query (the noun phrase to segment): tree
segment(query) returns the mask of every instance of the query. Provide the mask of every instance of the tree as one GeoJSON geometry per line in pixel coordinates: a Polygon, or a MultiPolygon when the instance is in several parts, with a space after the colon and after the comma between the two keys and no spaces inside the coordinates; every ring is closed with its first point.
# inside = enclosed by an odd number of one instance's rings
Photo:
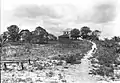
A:
{"type": "Polygon", "coordinates": [[[42,35],[40,36],[48,35],[47,31],[41,27],[39,26],[37,27],[36,27],[35,31],[35,35],[42,35]]]}
{"type": "Polygon", "coordinates": [[[32,42],[35,43],[48,43],[48,32],[44,29],[42,27],[38,26],[39,27],[36,27],[35,31],[32,31],[32,42]]]}
{"type": "Polygon", "coordinates": [[[120,37],[115,36],[110,40],[113,40],[115,42],[120,42],[120,37]]]}
{"type": "Polygon", "coordinates": [[[81,36],[84,40],[85,39],[89,37],[91,32],[92,32],[89,27],[85,26],[83,27],[82,27],[80,31],[81,32],[81,36]]]}
{"type": "Polygon", "coordinates": [[[97,30],[94,30],[91,35],[91,39],[94,40],[99,40],[99,38],[101,31],[97,30]]]}
{"type": "Polygon", "coordinates": [[[70,33],[71,33],[71,37],[75,39],[78,39],[76,38],[80,37],[80,33],[79,29],[73,28],[75,29],[72,29],[70,33]]]}
{"type": "Polygon", "coordinates": [[[11,37],[8,31],[4,31],[6,32],[3,32],[2,36],[3,42],[9,41],[11,38],[11,37]]]}
{"type": "Polygon", "coordinates": [[[19,29],[17,25],[12,25],[8,27],[7,28],[7,29],[10,35],[10,39],[8,40],[13,41],[15,41],[13,42],[18,41],[19,37],[19,33],[18,35],[19,31],[19,29]]]}
{"type": "Polygon", "coordinates": [[[20,38],[19,40],[23,42],[30,42],[31,38],[31,33],[28,29],[24,29],[26,30],[22,30],[19,34],[20,38]]]}
{"type": "Polygon", "coordinates": [[[48,40],[57,40],[57,37],[56,36],[52,34],[48,34],[48,40]]]}

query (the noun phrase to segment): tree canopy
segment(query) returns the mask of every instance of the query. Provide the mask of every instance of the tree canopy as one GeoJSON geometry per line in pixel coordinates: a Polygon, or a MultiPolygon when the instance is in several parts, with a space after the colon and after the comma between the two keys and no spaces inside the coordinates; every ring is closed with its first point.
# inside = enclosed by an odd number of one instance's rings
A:
{"type": "Polygon", "coordinates": [[[16,25],[12,25],[8,27],[7,28],[8,31],[10,35],[11,40],[10,38],[9,40],[14,41],[14,42],[18,40],[19,34],[18,36],[19,31],[19,27],[16,25]]]}
{"type": "Polygon", "coordinates": [[[39,26],[38,27],[37,26],[33,32],[32,30],[32,38],[31,42],[36,43],[44,43],[42,42],[47,43],[48,41],[48,32],[43,28],[39,26]]]}
{"type": "Polygon", "coordinates": [[[97,30],[93,30],[95,31],[92,31],[91,38],[91,40],[99,40],[99,38],[101,31],[97,30]]]}
{"type": "Polygon", "coordinates": [[[71,37],[75,39],[78,39],[76,38],[80,37],[80,33],[79,29],[74,28],[74,29],[71,30],[71,37]]]}
{"type": "Polygon", "coordinates": [[[85,39],[90,36],[91,31],[92,32],[89,27],[85,26],[83,27],[82,27],[80,31],[81,32],[81,36],[84,40],[85,39]]]}
{"type": "Polygon", "coordinates": [[[31,38],[31,32],[27,29],[23,30],[21,30],[19,34],[20,38],[18,39],[21,40],[19,41],[30,42],[31,38]]]}

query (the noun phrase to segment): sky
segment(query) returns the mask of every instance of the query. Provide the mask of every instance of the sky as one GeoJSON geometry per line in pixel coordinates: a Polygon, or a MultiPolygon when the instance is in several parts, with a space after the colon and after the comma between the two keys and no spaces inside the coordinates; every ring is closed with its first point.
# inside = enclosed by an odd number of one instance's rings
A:
{"type": "Polygon", "coordinates": [[[50,33],[54,34],[57,36],[62,34],[62,30],[63,31],[68,28],[76,28],[80,29],[81,27],[86,26],[90,27],[91,30],[97,30],[95,29],[102,31],[101,36],[102,37],[104,38],[105,37],[120,36],[120,28],[119,30],[120,24],[120,4],[120,0],[1,0],[1,28],[0,33],[1,33],[7,30],[6,28],[11,25],[18,25],[21,30],[24,29],[28,29],[31,31],[35,30],[35,27],[40,26],[44,28],[50,33]]]}

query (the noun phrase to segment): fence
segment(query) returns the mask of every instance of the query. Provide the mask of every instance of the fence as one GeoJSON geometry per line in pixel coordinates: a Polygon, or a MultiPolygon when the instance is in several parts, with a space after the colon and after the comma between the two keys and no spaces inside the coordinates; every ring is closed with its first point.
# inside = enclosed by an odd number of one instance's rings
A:
{"type": "Polygon", "coordinates": [[[7,68],[7,64],[14,63],[15,63],[20,66],[23,68],[21,69],[24,69],[24,65],[22,64],[26,63],[31,64],[31,62],[35,62],[37,60],[33,60],[27,59],[29,60],[2,60],[1,59],[0,64],[3,65],[3,69],[5,70],[9,69],[7,68]]]}

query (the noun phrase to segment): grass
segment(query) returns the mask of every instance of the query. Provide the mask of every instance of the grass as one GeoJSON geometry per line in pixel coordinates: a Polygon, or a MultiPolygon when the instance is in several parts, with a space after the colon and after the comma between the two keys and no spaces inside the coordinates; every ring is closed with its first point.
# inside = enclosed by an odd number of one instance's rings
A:
{"type": "Polygon", "coordinates": [[[88,52],[89,49],[90,51],[92,44],[86,41],[78,41],[76,42],[75,42],[71,44],[64,44],[60,43],[56,42],[58,43],[46,44],[36,44],[30,45],[32,44],[16,45],[6,46],[2,48],[1,59],[2,60],[26,60],[31,59],[44,58],[48,58],[49,56],[62,55],[68,55],[72,54],[74,55],[80,53],[80,54],[84,54],[88,52]]]}
{"type": "MultiPolygon", "coordinates": [[[[37,63],[37,61],[32,63],[32,60],[30,66],[28,63],[24,63],[24,70],[20,70],[19,66],[17,71],[11,64],[9,68],[13,68],[11,71],[7,70],[6,71],[2,70],[1,74],[2,78],[1,82],[4,83],[6,82],[7,83],[9,82],[10,83],[12,82],[17,83],[21,82],[26,83],[28,82],[33,83],[46,81],[46,83],[49,79],[49,83],[60,83],[58,82],[66,83],[67,81],[64,76],[64,71],[63,71],[66,66],[66,62],[72,64],[76,64],[76,63],[80,64],[80,60],[83,58],[84,54],[86,54],[91,48],[92,44],[84,40],[82,41],[75,41],[70,44],[66,44],[55,42],[47,44],[39,44],[41,45],[36,44],[30,45],[31,44],[17,45],[6,46],[2,48],[2,52],[1,57],[2,60],[28,60],[29,58],[33,60],[40,58],[38,59],[40,59],[37,63]],[[49,60],[45,61],[46,60],[41,60],[43,57],[43,59],[46,58],[52,59],[49,63],[49,60]],[[56,79],[57,77],[58,81],[54,79],[56,79]],[[52,66],[51,64],[52,62],[52,66]],[[56,60],[53,60],[54,59],[56,60]]],[[[16,68],[18,66],[17,64],[16,68]]]]}
{"type": "Polygon", "coordinates": [[[76,64],[80,64],[81,63],[81,59],[86,55],[78,53],[77,53],[75,54],[71,54],[63,55],[53,56],[52,59],[57,60],[63,60],[67,62],[65,63],[76,64]]]}

